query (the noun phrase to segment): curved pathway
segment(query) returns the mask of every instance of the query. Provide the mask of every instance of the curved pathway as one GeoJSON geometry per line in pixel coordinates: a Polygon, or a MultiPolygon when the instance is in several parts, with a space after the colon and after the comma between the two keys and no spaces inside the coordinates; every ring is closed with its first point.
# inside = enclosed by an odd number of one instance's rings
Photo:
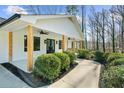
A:
{"type": "Polygon", "coordinates": [[[58,81],[54,83],[49,86],[51,88],[98,88],[99,77],[100,73],[101,65],[98,63],[94,61],[89,60],[85,60],[79,59],[77,60],[76,60],[79,64],[70,72],[68,74],[58,81]]]}

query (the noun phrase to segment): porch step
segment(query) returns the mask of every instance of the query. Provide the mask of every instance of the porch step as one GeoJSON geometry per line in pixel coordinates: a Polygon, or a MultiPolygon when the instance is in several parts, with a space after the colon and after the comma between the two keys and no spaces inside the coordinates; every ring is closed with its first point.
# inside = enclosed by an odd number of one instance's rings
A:
{"type": "Polygon", "coordinates": [[[45,83],[37,81],[34,80],[32,73],[29,73],[25,72],[17,67],[10,63],[2,63],[1,65],[11,72],[12,73],[22,80],[30,86],[34,88],[44,86],[45,84],[45,83]]]}

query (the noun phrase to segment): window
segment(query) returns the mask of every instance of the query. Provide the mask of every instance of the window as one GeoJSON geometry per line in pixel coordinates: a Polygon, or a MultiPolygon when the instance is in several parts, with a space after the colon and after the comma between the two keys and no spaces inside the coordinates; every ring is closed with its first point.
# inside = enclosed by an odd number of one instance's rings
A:
{"type": "Polygon", "coordinates": [[[27,37],[28,36],[24,35],[24,50],[26,53],[27,49],[27,37]]]}
{"type": "Polygon", "coordinates": [[[62,49],[62,42],[63,41],[59,40],[59,49],[62,49]]]}
{"type": "Polygon", "coordinates": [[[47,53],[54,53],[55,51],[55,40],[53,39],[47,39],[47,47],[46,45],[47,49],[47,53]]]}
{"type": "MultiPolygon", "coordinates": [[[[34,51],[39,51],[40,49],[40,37],[34,37],[34,51]]],[[[27,35],[24,35],[24,50],[26,53],[27,49],[27,35]]]]}
{"type": "Polygon", "coordinates": [[[72,48],[74,48],[74,42],[72,40],[72,48]]]}
{"type": "Polygon", "coordinates": [[[34,51],[39,51],[40,49],[40,37],[34,37],[34,51]]]}

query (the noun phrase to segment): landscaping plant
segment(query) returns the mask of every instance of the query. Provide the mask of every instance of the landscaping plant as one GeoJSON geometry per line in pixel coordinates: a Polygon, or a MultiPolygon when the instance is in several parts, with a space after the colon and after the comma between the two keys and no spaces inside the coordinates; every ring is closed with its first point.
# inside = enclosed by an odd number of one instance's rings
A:
{"type": "Polygon", "coordinates": [[[103,71],[105,72],[101,73],[101,76],[99,86],[103,88],[123,88],[124,86],[124,65],[119,65],[121,66],[112,66],[105,70],[103,71]]]}
{"type": "Polygon", "coordinates": [[[95,51],[90,51],[88,58],[88,59],[93,60],[95,59],[95,51]]]}
{"type": "Polygon", "coordinates": [[[76,60],[76,57],[75,52],[71,51],[64,51],[64,53],[66,53],[70,58],[70,65],[73,65],[74,64],[74,60],[76,60]]]}
{"type": "Polygon", "coordinates": [[[83,58],[88,59],[89,58],[89,54],[90,54],[89,50],[85,49],[79,49],[78,52],[78,58],[83,58]]]}
{"type": "Polygon", "coordinates": [[[36,60],[34,66],[33,73],[35,76],[42,77],[45,79],[48,79],[46,80],[52,81],[58,77],[60,72],[61,64],[61,63],[60,59],[53,54],[46,54],[39,56],[36,60]]]}
{"type": "Polygon", "coordinates": [[[94,60],[102,64],[105,64],[106,63],[104,55],[104,53],[99,51],[95,51],[94,53],[95,57],[94,60]]]}
{"type": "Polygon", "coordinates": [[[124,58],[120,58],[116,59],[109,63],[109,66],[115,66],[120,65],[124,65],[124,58]]]}
{"type": "Polygon", "coordinates": [[[61,63],[61,71],[63,70],[67,70],[66,71],[70,68],[70,59],[68,55],[64,53],[54,53],[54,55],[58,57],[60,59],[61,63]]]}
{"type": "Polygon", "coordinates": [[[109,55],[107,59],[107,64],[109,64],[114,60],[120,58],[124,58],[124,54],[118,53],[113,53],[109,54],[109,55]]]}

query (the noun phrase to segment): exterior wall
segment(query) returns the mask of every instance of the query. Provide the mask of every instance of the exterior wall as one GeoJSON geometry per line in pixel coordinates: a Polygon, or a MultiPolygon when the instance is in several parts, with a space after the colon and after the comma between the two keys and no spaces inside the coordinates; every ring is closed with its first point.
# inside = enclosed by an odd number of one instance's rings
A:
{"type": "Polygon", "coordinates": [[[0,31],[0,63],[8,62],[8,32],[4,31],[0,31]]]}
{"type": "MultiPolygon", "coordinates": [[[[25,60],[27,59],[27,52],[24,52],[24,35],[28,34],[26,32],[26,28],[13,32],[13,52],[12,61],[25,60]]],[[[40,37],[41,41],[40,39],[40,51],[34,51],[33,54],[34,59],[38,57],[37,56],[41,55],[42,54],[46,54],[46,43],[45,45],[44,40],[48,39],[46,38],[51,39],[55,39],[55,41],[56,41],[62,40],[62,35],[57,34],[53,33],[50,32],[48,35],[41,34],[37,31],[33,29],[33,35],[36,36],[40,37]]],[[[0,63],[7,62],[8,62],[8,32],[1,31],[0,34],[0,43],[1,41],[0,48],[1,53],[0,56],[0,63]]],[[[65,51],[68,48],[72,48],[72,40],[68,40],[68,39],[65,35],[65,51]]],[[[59,42],[56,44],[55,42],[55,52],[62,52],[62,49],[59,49],[59,42]]]]}
{"type": "Polygon", "coordinates": [[[68,40],[68,48],[72,48],[72,40],[68,40]]]}
{"type": "MultiPolygon", "coordinates": [[[[79,41],[75,41],[75,46],[74,47],[78,49],[80,49],[80,42],[79,41]]],[[[68,48],[72,48],[72,44],[73,40],[68,40],[68,48]]]]}
{"type": "Polygon", "coordinates": [[[37,23],[33,26],[35,26],[41,29],[45,29],[52,32],[61,34],[71,37],[73,37],[80,40],[80,38],[81,36],[73,22],[68,18],[56,18],[50,19],[52,18],[48,19],[42,19],[35,22],[37,23]]]}
{"type": "MultiPolygon", "coordinates": [[[[27,52],[24,52],[24,35],[26,35],[26,27],[25,29],[21,29],[21,30],[13,32],[13,61],[22,60],[28,59],[27,58],[27,52]]],[[[40,39],[40,51],[34,51],[33,54],[34,59],[38,57],[37,56],[41,55],[42,54],[46,54],[46,44],[44,42],[45,39],[49,38],[50,39],[54,39],[58,41],[62,39],[62,35],[60,35],[53,33],[49,33],[48,35],[40,34],[39,31],[33,30],[33,35],[36,36],[40,37],[41,41],[40,39]]],[[[62,50],[63,49],[59,49],[59,43],[55,44],[55,52],[61,52],[62,50]]]]}
{"type": "MultiPolygon", "coordinates": [[[[62,35],[61,35],[54,33],[49,33],[48,36],[47,34],[45,38],[48,39],[46,38],[51,39],[55,39],[55,41],[57,41],[58,41],[57,45],[56,42],[55,42],[55,52],[62,52],[62,49],[59,49],[59,45],[59,40],[62,40],[62,35]]],[[[46,52],[46,49],[45,50],[46,52]]]]}
{"type": "Polygon", "coordinates": [[[80,42],[79,41],[75,41],[75,48],[80,49],[80,42]]]}

